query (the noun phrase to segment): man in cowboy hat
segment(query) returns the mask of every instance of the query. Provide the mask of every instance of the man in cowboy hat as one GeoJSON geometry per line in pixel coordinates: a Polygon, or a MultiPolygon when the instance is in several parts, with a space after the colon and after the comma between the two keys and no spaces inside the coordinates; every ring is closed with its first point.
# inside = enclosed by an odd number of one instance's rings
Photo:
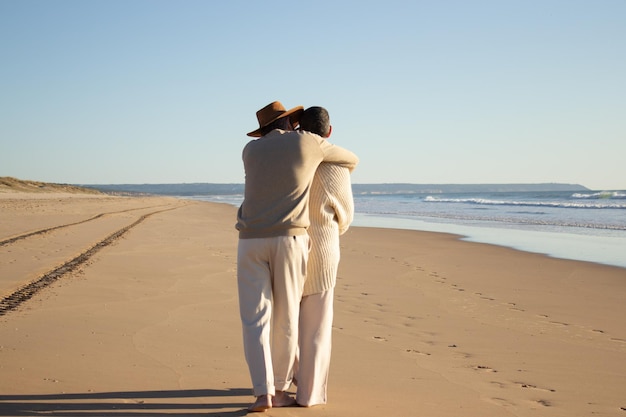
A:
{"type": "Polygon", "coordinates": [[[295,400],[285,392],[291,385],[298,342],[299,305],[306,275],[309,246],[307,231],[309,224],[308,200],[310,187],[317,168],[321,162],[328,162],[354,169],[359,159],[351,152],[331,144],[317,135],[293,130],[303,111],[302,105],[286,111],[280,102],[273,102],[257,112],[259,128],[247,134],[255,138],[244,147],[242,155],[245,172],[244,200],[238,211],[236,227],[239,231],[237,271],[239,302],[243,331],[244,350],[250,373],[256,400],[248,411],[264,411],[270,408],[295,405],[295,400]]]}

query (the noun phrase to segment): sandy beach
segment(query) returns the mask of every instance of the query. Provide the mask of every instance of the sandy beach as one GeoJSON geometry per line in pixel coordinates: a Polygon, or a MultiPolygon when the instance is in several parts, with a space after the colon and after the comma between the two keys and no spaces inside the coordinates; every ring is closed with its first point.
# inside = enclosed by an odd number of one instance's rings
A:
{"type": "MultiPolygon", "coordinates": [[[[131,197],[63,192],[0,191],[0,416],[243,416],[253,399],[242,347],[237,300],[235,206],[161,197],[131,197]]],[[[626,416],[626,269],[548,257],[490,245],[460,241],[457,236],[439,233],[352,227],[342,239],[342,259],[336,292],[333,352],[328,406],[270,409],[264,416],[429,416],[433,417],[626,416]]]]}

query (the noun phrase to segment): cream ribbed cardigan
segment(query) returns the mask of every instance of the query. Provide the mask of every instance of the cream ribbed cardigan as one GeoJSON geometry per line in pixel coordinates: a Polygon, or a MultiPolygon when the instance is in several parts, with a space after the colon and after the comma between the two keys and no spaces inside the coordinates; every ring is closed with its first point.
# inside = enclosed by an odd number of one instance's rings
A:
{"type": "Polygon", "coordinates": [[[340,247],[339,236],[347,231],[354,217],[354,205],[350,179],[350,171],[346,168],[328,163],[322,163],[317,170],[311,187],[309,205],[310,226],[308,231],[311,241],[311,249],[309,257],[303,296],[319,293],[334,287],[340,258],[340,247]]]}

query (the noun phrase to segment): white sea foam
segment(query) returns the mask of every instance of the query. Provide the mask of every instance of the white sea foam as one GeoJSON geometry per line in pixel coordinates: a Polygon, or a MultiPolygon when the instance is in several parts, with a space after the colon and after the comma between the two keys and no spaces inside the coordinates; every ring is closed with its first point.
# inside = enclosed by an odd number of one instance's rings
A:
{"type": "MultiPolygon", "coordinates": [[[[445,198],[430,196],[424,197],[424,202],[437,203],[458,203],[482,205],[520,206],[539,207],[553,207],[574,208],[597,209],[626,209],[626,204],[620,203],[615,203],[608,201],[600,201],[592,203],[587,203],[564,201],[526,201],[504,200],[496,200],[481,198],[445,198]]],[[[594,198],[590,196],[585,197],[573,195],[572,198],[594,198]]]]}
{"type": "Polygon", "coordinates": [[[585,193],[574,193],[571,198],[584,199],[626,199],[626,193],[621,191],[601,191],[603,192],[585,193]]]}

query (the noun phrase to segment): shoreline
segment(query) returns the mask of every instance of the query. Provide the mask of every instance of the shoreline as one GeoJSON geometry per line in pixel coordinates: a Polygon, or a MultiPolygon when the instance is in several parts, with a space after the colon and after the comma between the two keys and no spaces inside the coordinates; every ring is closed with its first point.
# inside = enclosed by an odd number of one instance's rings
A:
{"type": "MultiPolygon", "coordinates": [[[[592,415],[618,417],[624,413],[623,385],[626,380],[626,329],[622,321],[626,313],[626,275],[623,268],[554,258],[499,246],[460,240],[458,236],[446,233],[354,226],[341,239],[342,256],[335,293],[335,315],[328,405],[309,408],[271,409],[264,415],[278,417],[425,415],[436,417],[479,416],[483,417],[592,415]]],[[[51,194],[45,199],[23,196],[9,201],[0,197],[0,209],[7,222],[0,224],[0,241],[54,226],[63,226],[0,246],[0,293],[2,297],[20,282],[30,281],[73,259],[131,225],[135,225],[33,295],[0,318],[0,415],[145,413],[178,416],[208,414],[242,416],[253,399],[243,350],[237,300],[235,206],[162,197],[114,197],[76,198],[51,194]]]]}
{"type": "Polygon", "coordinates": [[[458,235],[461,241],[484,243],[513,249],[525,252],[541,254],[551,257],[568,260],[591,262],[604,265],[626,268],[626,258],[623,254],[626,243],[626,237],[603,237],[581,234],[558,232],[538,231],[509,228],[464,225],[452,223],[441,223],[397,217],[387,217],[356,213],[353,225],[357,227],[375,227],[395,229],[423,231],[458,235]]]}
{"type": "MultiPolygon", "coordinates": [[[[554,232],[492,226],[474,226],[448,222],[438,222],[408,218],[399,216],[383,216],[356,212],[353,227],[372,227],[445,233],[458,235],[462,241],[485,243],[515,249],[520,251],[540,254],[561,259],[576,260],[626,268],[626,259],[623,255],[623,249],[626,245],[626,237],[596,236],[578,233],[554,232]]],[[[240,198],[233,200],[226,198],[226,200],[201,197],[176,196],[176,198],[230,205],[238,208],[241,203],[240,198]]]]}

